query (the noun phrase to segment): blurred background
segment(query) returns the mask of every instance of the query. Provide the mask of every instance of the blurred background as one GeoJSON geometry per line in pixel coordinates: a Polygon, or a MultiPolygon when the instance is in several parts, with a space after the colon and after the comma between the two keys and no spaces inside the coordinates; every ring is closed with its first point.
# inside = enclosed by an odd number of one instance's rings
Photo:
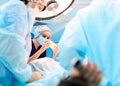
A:
{"type": "Polygon", "coordinates": [[[58,43],[60,38],[62,35],[64,31],[66,23],[68,23],[75,15],[78,10],[87,6],[91,3],[92,0],[75,0],[75,1],[71,7],[66,11],[62,14],[54,18],[49,20],[45,20],[39,21],[37,22],[47,23],[47,25],[51,28],[52,32],[52,38],[51,38],[54,42],[58,43]]]}
{"type": "MultiPolygon", "coordinates": [[[[52,38],[51,38],[54,42],[58,43],[60,38],[64,31],[66,23],[68,23],[75,15],[78,10],[87,6],[91,3],[92,0],[75,0],[75,1],[71,7],[66,11],[62,14],[52,19],[39,21],[37,19],[36,21],[45,24],[43,23],[47,23],[47,25],[51,28],[52,32],[52,38]]],[[[9,0],[0,0],[0,5],[1,7],[2,3],[4,3],[8,1],[9,0]]]]}

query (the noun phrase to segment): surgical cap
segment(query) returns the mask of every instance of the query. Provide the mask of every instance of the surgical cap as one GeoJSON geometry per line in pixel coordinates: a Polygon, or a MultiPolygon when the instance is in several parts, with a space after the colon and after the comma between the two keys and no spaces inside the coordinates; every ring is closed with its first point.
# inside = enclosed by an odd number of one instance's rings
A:
{"type": "Polygon", "coordinates": [[[50,32],[52,35],[52,33],[49,27],[45,25],[42,25],[38,26],[34,26],[32,32],[32,34],[35,36],[32,38],[35,38],[39,36],[39,35],[44,33],[45,32],[50,32]]]}

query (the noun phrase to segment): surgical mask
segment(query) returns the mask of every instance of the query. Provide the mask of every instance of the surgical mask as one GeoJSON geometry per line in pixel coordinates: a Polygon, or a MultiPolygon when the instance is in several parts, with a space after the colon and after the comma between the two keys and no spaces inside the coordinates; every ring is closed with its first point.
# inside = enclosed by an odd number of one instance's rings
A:
{"type": "Polygon", "coordinates": [[[40,11],[39,10],[37,6],[34,7],[36,8],[33,8],[29,6],[28,8],[29,12],[33,19],[35,19],[36,16],[38,16],[40,11]]]}
{"type": "Polygon", "coordinates": [[[41,45],[47,40],[49,40],[43,37],[41,35],[37,41],[39,45],[41,45]]]}

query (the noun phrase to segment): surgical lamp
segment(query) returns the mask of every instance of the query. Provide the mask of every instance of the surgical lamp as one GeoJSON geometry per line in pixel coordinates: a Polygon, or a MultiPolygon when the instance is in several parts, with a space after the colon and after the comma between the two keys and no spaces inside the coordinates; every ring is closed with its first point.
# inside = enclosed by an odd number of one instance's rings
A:
{"type": "Polygon", "coordinates": [[[47,20],[55,17],[61,14],[67,10],[73,3],[75,0],[42,0],[45,4],[46,5],[46,9],[44,11],[40,12],[38,16],[37,15],[36,20],[47,20]]]}

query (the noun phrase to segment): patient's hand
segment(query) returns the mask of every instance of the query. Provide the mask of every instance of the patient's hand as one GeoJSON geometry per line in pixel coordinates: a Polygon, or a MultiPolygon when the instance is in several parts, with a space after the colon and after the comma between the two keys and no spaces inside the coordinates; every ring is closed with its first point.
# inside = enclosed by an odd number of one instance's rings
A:
{"type": "Polygon", "coordinates": [[[30,82],[42,79],[42,76],[40,72],[32,72],[32,74],[30,78],[27,82],[30,82]]]}

